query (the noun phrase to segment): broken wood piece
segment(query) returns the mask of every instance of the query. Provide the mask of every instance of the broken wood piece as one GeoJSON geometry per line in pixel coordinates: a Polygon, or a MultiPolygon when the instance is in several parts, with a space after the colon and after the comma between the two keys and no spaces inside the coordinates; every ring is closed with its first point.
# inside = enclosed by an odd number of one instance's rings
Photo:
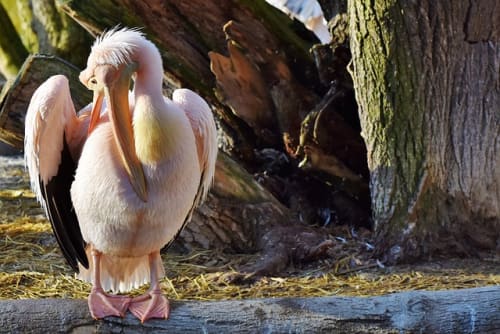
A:
{"type": "Polygon", "coordinates": [[[258,68],[251,60],[247,58],[234,41],[230,40],[227,44],[229,58],[215,52],[209,52],[209,56],[211,60],[211,70],[215,74],[217,83],[217,91],[221,102],[229,106],[233,113],[244,121],[254,129],[255,133],[260,133],[262,128],[268,128],[272,127],[273,121],[273,107],[268,90],[258,68]]]}

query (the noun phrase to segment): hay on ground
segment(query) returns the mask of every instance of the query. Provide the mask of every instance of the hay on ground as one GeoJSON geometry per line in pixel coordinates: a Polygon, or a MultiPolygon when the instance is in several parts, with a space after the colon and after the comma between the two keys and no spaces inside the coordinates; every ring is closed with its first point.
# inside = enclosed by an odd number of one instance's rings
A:
{"type": "MultiPolygon", "coordinates": [[[[343,254],[337,258],[320,261],[303,268],[292,268],[280,277],[266,277],[256,278],[238,273],[237,268],[255,261],[259,255],[228,254],[205,250],[199,250],[186,255],[168,253],[163,255],[167,276],[162,283],[165,291],[170,298],[189,300],[212,300],[291,296],[372,296],[408,290],[436,290],[466,288],[500,284],[498,258],[491,261],[467,260],[442,261],[415,266],[384,268],[372,264],[368,265],[351,266],[356,259],[352,254],[343,254]]],[[[90,285],[76,279],[60,252],[50,227],[33,195],[27,188],[28,181],[18,162],[13,166],[0,162],[0,247],[0,299],[49,298],[86,298],[90,290],[90,285]]],[[[140,293],[143,289],[134,292],[140,293]]]]}

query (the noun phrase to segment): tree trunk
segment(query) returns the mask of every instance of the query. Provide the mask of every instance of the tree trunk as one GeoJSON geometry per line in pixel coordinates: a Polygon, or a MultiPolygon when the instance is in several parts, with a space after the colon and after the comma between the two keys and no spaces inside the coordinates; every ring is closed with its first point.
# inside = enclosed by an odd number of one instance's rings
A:
{"type": "MultiPolygon", "coordinates": [[[[315,81],[314,63],[308,51],[310,45],[298,36],[291,28],[289,18],[263,1],[232,0],[228,1],[193,1],[189,2],[151,0],[136,2],[120,0],[113,4],[106,1],[83,2],[65,0],[61,8],[94,35],[119,24],[131,27],[143,27],[154,39],[155,44],[161,49],[167,81],[175,87],[183,86],[194,90],[218,107],[216,112],[220,120],[221,129],[225,131],[224,149],[248,160],[254,159],[254,144],[276,147],[281,144],[281,133],[276,130],[280,113],[290,117],[290,111],[282,111],[279,105],[275,111],[270,92],[274,90],[277,94],[291,96],[316,96],[298,83],[297,76],[304,81],[315,81]],[[223,66],[236,60],[239,67],[245,64],[244,73],[237,73],[231,78],[223,77],[232,75],[229,70],[223,73],[218,69],[228,69],[223,66]],[[236,97],[233,83],[240,85],[236,97]],[[223,57],[229,52],[230,60],[223,57]],[[116,6],[120,7],[121,11],[116,11],[116,6]],[[235,105],[236,98],[240,103],[235,105]],[[255,94],[255,89],[261,94],[255,94]],[[281,86],[275,84],[283,82],[281,86]]],[[[282,127],[282,132],[292,132],[297,144],[300,127],[299,114],[310,110],[312,102],[295,105],[294,118],[288,117],[291,125],[282,127]]]]}
{"type": "Polygon", "coordinates": [[[22,149],[24,141],[24,119],[31,97],[37,88],[46,80],[51,76],[57,74],[62,74],[68,77],[72,94],[76,109],[78,110],[93,100],[91,92],[78,82],[78,69],[73,65],[59,58],[51,56],[36,55],[27,58],[18,74],[16,80],[8,83],[0,95],[0,139],[18,149],[22,149]]]}
{"type": "Polygon", "coordinates": [[[392,0],[373,1],[349,1],[350,32],[353,60],[352,72],[360,113],[362,132],[367,145],[373,215],[377,234],[378,252],[386,255],[390,261],[410,260],[439,253],[474,254],[482,250],[494,250],[500,243],[500,120],[499,116],[500,94],[500,7],[495,0],[465,1],[422,1],[392,0]]]}
{"type": "Polygon", "coordinates": [[[13,79],[17,74],[24,60],[28,53],[21,40],[15,30],[14,26],[7,13],[7,12],[1,2],[0,5],[0,25],[2,28],[2,33],[0,33],[0,73],[8,79],[13,79]]]}
{"type": "Polygon", "coordinates": [[[376,297],[350,297],[282,298],[204,302],[196,301],[172,301],[172,311],[169,320],[150,320],[143,324],[129,314],[124,318],[109,317],[99,321],[93,320],[89,314],[86,301],[49,299],[35,300],[8,300],[0,302],[0,321],[2,332],[17,333],[43,332],[48,333],[227,333],[404,333],[498,333],[500,329],[500,314],[498,307],[500,303],[500,291],[497,286],[471,289],[435,292],[423,291],[406,292],[376,297]]]}
{"type": "Polygon", "coordinates": [[[6,86],[0,95],[0,139],[18,149],[22,149],[24,141],[24,119],[31,97],[36,89],[47,79],[51,76],[57,74],[62,74],[68,77],[72,94],[76,109],[78,110],[92,101],[92,93],[79,83],[78,78],[79,70],[73,65],[59,58],[52,56],[34,55],[28,57],[25,61],[15,80],[6,84],[6,86]]]}
{"type": "Polygon", "coordinates": [[[91,36],[78,24],[64,13],[58,5],[56,0],[37,0],[35,1],[30,1],[33,19],[31,26],[37,36],[39,47],[37,53],[56,55],[72,63],[79,67],[84,67],[87,61],[81,55],[87,53],[90,48],[92,41],[91,36]]]}
{"type": "MultiPolygon", "coordinates": [[[[38,42],[37,37],[31,25],[33,21],[33,16],[32,7],[29,0],[0,0],[0,2],[6,11],[7,16],[9,17],[22,43],[29,53],[34,53],[38,52],[39,43],[38,42]]],[[[5,35],[9,35],[13,32],[6,33],[9,31],[4,30],[5,35]]],[[[20,59],[21,63],[25,60],[24,59],[20,59]]],[[[1,25],[3,29],[5,26],[1,25]]]]}
{"type": "Polygon", "coordinates": [[[4,55],[0,59],[0,72],[6,73],[8,77],[13,79],[16,75],[28,54],[40,53],[58,56],[80,67],[85,66],[85,59],[81,56],[88,52],[92,39],[86,31],[60,9],[55,0],[18,1],[8,0],[0,0],[0,6],[4,8],[6,12],[0,8],[0,16],[2,31],[0,38],[0,54],[4,55]],[[9,73],[4,72],[4,67],[1,63],[9,61],[14,65],[9,73]]]}

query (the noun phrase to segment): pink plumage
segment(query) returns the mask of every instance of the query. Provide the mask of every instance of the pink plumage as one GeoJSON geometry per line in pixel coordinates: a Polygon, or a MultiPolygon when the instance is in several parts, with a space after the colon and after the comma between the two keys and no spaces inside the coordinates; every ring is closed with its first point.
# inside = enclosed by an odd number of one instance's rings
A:
{"type": "Polygon", "coordinates": [[[92,282],[93,288],[89,298],[90,310],[95,319],[110,315],[123,315],[128,309],[143,321],[153,317],[168,317],[169,311],[168,301],[160,293],[159,280],[164,274],[159,251],[174,239],[191,215],[192,211],[205,198],[214,176],[217,147],[216,131],[213,116],[207,103],[195,93],[186,89],[175,90],[172,101],[162,95],[163,68],[159,51],[139,30],[122,28],[109,31],[97,39],[93,46],[85,69],[80,76],[81,82],[94,91],[93,104],[76,116],[65,76],[54,76],[39,87],[32,98],[26,118],[25,155],[34,191],[46,210],[63,253],[72,267],[79,270],[79,278],[92,282]],[[107,290],[124,292],[151,281],[151,288],[145,295],[134,298],[106,294],[107,290]],[[128,90],[130,78],[134,79],[134,88],[131,94],[128,90]]]}

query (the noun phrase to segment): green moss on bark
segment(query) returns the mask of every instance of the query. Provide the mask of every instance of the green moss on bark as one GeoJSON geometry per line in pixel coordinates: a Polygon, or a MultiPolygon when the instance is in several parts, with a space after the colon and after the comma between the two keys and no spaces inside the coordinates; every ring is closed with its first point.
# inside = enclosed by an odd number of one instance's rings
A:
{"type": "Polygon", "coordinates": [[[371,173],[371,188],[373,215],[376,224],[378,252],[391,260],[412,260],[440,253],[464,255],[495,248],[500,238],[499,176],[498,131],[498,107],[500,100],[497,83],[500,74],[498,41],[492,34],[486,43],[470,44],[464,37],[464,25],[477,24],[470,29],[475,31],[485,27],[479,19],[467,20],[472,11],[487,18],[493,6],[479,6],[475,3],[395,0],[377,1],[353,1],[349,1],[351,44],[353,59],[352,73],[359,105],[362,130],[368,149],[368,161],[371,173]]]}
{"type": "MultiPolygon", "coordinates": [[[[403,13],[397,0],[384,1],[350,1],[349,6],[351,32],[355,32],[351,37],[351,48],[353,55],[353,68],[352,72],[359,108],[363,136],[367,145],[369,166],[371,173],[372,206],[376,229],[381,238],[385,238],[389,235],[397,235],[411,230],[416,219],[413,213],[415,204],[420,201],[426,177],[425,162],[424,129],[423,118],[425,114],[418,84],[419,77],[416,73],[418,66],[415,62],[415,57],[407,52],[411,49],[402,18],[403,13]]],[[[395,243],[392,239],[388,244],[395,243]]]]}
{"type": "MultiPolygon", "coordinates": [[[[0,4],[4,7],[17,33],[23,44],[29,53],[38,53],[38,40],[36,35],[32,28],[32,10],[28,0],[18,1],[20,0],[0,0],[0,4]]],[[[2,24],[2,30],[4,27],[2,24]]]]}
{"type": "Polygon", "coordinates": [[[0,72],[8,79],[14,78],[19,70],[28,54],[28,53],[21,40],[9,16],[1,3],[0,4],[0,26],[2,27],[2,31],[0,34],[0,72]]]}

